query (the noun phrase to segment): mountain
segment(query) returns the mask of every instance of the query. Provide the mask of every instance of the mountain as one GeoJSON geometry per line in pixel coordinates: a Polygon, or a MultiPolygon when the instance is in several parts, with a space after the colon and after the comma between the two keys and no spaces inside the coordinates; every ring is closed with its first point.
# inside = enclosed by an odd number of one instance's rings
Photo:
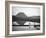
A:
{"type": "Polygon", "coordinates": [[[25,18],[27,18],[27,16],[23,13],[22,12],[18,13],[15,17],[13,15],[13,20],[14,18],[16,22],[17,21],[18,24],[25,25],[23,24],[27,21],[21,21],[25,18]]]}
{"type": "Polygon", "coordinates": [[[40,16],[36,16],[28,17],[23,13],[22,12],[18,13],[16,16],[12,16],[12,21],[16,21],[18,24],[25,25],[23,24],[27,21],[36,22],[40,23],[40,16]]]}

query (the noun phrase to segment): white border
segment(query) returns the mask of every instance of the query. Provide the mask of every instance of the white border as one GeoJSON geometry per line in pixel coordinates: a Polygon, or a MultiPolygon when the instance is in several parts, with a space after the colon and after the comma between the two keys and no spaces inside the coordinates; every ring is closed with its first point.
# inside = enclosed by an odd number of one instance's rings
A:
{"type": "Polygon", "coordinates": [[[10,24],[9,28],[10,26],[9,34],[21,34],[32,33],[43,33],[43,7],[39,5],[28,5],[16,4],[10,4],[10,21],[9,19],[10,23],[10,24]],[[12,6],[16,6],[25,7],[39,7],[40,9],[40,30],[36,30],[28,31],[12,31],[12,6]]]}

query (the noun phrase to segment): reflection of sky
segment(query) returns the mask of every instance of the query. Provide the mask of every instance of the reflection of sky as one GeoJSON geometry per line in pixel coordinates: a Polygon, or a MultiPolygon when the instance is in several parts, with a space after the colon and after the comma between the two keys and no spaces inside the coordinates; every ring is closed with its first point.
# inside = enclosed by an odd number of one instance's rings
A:
{"type": "Polygon", "coordinates": [[[19,12],[23,12],[24,13],[28,16],[30,17],[31,16],[39,16],[40,14],[40,8],[37,8],[33,7],[35,8],[30,7],[24,8],[26,7],[13,7],[12,11],[12,15],[15,15],[19,13],[19,12]]]}

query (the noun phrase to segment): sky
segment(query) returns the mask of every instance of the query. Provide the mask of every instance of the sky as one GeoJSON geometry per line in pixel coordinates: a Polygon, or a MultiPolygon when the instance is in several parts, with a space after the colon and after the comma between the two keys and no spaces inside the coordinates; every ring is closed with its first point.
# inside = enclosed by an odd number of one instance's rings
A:
{"type": "Polygon", "coordinates": [[[16,15],[20,12],[23,12],[26,16],[30,17],[31,16],[40,16],[40,8],[34,7],[13,7],[12,10],[12,15],[16,15]]]}

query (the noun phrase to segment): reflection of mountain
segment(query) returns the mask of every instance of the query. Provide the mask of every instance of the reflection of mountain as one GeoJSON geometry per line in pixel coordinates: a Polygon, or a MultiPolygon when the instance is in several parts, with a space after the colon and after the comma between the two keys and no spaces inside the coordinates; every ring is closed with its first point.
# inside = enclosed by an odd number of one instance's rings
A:
{"type": "Polygon", "coordinates": [[[13,21],[18,21],[16,22],[22,25],[27,21],[36,22],[40,23],[40,16],[36,16],[28,17],[23,13],[19,13],[15,16],[12,16],[13,18],[12,17],[13,21]]]}

